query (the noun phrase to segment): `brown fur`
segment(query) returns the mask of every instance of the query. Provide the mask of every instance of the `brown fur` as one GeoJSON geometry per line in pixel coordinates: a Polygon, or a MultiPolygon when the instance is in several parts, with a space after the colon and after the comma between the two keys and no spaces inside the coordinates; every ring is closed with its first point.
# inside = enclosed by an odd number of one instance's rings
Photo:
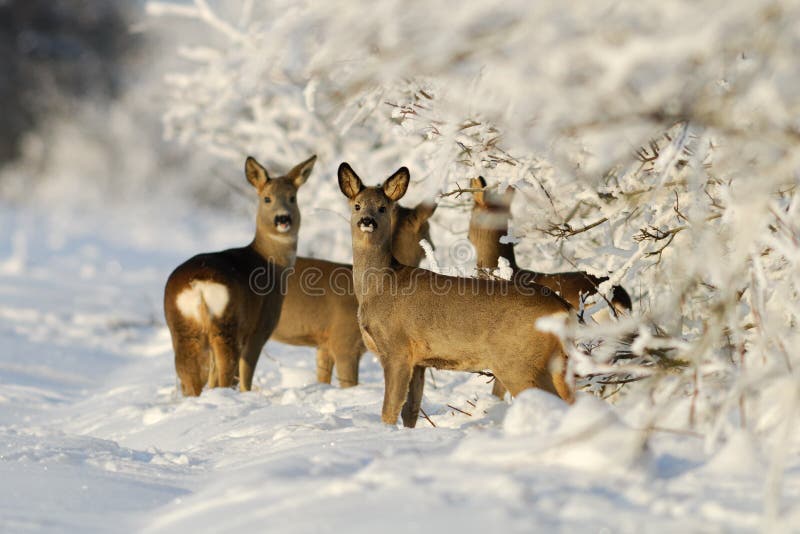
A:
{"type": "MultiPolygon", "coordinates": [[[[353,291],[352,266],[318,259],[298,257],[293,271],[287,280],[287,289],[279,322],[270,338],[286,344],[317,347],[317,378],[319,382],[330,383],[334,367],[341,387],[357,386],[360,358],[366,350],[357,319],[358,302],[353,291]]],[[[392,246],[393,254],[404,263],[417,266],[424,255],[419,242],[422,238],[430,241],[428,219],[434,213],[435,205],[423,203],[414,208],[397,207],[394,214],[392,246]]]]}
{"type": "MultiPolygon", "coordinates": [[[[575,308],[580,308],[582,299],[595,295],[599,284],[607,280],[607,277],[597,277],[581,271],[554,273],[542,273],[518,268],[515,256],[513,245],[500,243],[500,238],[508,234],[508,220],[510,216],[510,207],[513,196],[513,189],[509,188],[502,192],[487,190],[473,192],[474,204],[471,216],[468,237],[476,250],[478,271],[493,269],[498,266],[498,259],[502,256],[508,260],[513,271],[512,279],[514,283],[523,286],[535,284],[542,285],[556,292],[575,308]]],[[[631,309],[630,297],[622,286],[614,286],[611,302],[612,313],[628,313],[631,309]]],[[[487,185],[483,177],[471,179],[471,189],[485,189],[487,185]]],[[[492,393],[502,398],[506,391],[496,380],[492,393]]]]}
{"type": "Polygon", "coordinates": [[[210,387],[230,387],[238,374],[240,390],[251,390],[253,374],[263,346],[277,324],[283,299],[281,281],[286,271],[294,264],[300,216],[295,199],[298,187],[308,178],[317,156],[313,157],[290,170],[287,176],[271,179],[264,168],[252,158],[248,158],[245,167],[246,176],[257,192],[259,203],[254,240],[248,246],[193,257],[175,269],[167,280],[164,297],[165,317],[172,337],[176,369],[184,396],[198,396],[207,382],[210,387]],[[278,230],[279,217],[285,215],[291,218],[290,228],[283,233],[278,230]],[[209,303],[210,293],[200,290],[210,286],[215,288],[216,299],[209,303]]]}
{"type": "Polygon", "coordinates": [[[564,300],[541,287],[528,295],[512,283],[502,281],[449,277],[403,264],[392,258],[389,208],[405,194],[409,179],[408,169],[401,168],[380,187],[364,187],[349,165],[342,163],[338,175],[341,190],[350,199],[356,297],[359,303],[358,318],[365,342],[378,356],[384,369],[385,387],[382,418],[386,424],[395,424],[402,408],[403,424],[412,428],[417,421],[424,384],[424,368],[429,366],[465,371],[492,370],[514,396],[526,388],[537,387],[571,400],[572,394],[565,380],[565,353],[557,336],[537,330],[534,324],[538,318],[554,314],[570,314],[572,309],[564,300]]]}

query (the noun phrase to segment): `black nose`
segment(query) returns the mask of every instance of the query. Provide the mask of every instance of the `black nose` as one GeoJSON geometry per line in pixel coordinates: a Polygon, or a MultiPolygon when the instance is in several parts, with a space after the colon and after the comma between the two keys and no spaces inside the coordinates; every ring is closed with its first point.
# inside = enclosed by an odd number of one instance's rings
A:
{"type": "Polygon", "coordinates": [[[291,224],[291,216],[287,214],[283,214],[285,215],[279,215],[275,216],[274,220],[274,224],[276,225],[283,224],[291,224]]]}
{"type": "Polygon", "coordinates": [[[377,223],[374,218],[370,217],[362,217],[358,222],[359,227],[360,226],[370,226],[375,229],[377,229],[377,223]]]}

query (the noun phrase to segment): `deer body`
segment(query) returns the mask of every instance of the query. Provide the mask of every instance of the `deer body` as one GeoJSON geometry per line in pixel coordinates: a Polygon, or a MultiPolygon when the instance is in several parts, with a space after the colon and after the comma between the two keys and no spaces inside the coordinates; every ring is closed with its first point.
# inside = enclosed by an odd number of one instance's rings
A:
{"type": "MultiPolygon", "coordinates": [[[[470,225],[468,237],[476,251],[476,265],[479,271],[485,272],[490,271],[498,267],[498,261],[500,257],[507,259],[513,271],[512,279],[515,283],[524,285],[530,283],[544,286],[556,292],[577,309],[585,298],[596,294],[598,286],[609,278],[595,276],[581,271],[550,273],[537,272],[519,268],[515,256],[513,246],[509,244],[500,243],[500,238],[508,234],[507,222],[503,230],[482,228],[476,223],[473,215],[470,225]]],[[[626,290],[621,286],[614,286],[611,302],[617,312],[630,312],[632,306],[630,298],[626,290]]]]}
{"type": "Polygon", "coordinates": [[[287,278],[287,289],[279,323],[273,334],[273,339],[286,344],[317,347],[317,378],[319,382],[330,383],[335,361],[339,382],[342,387],[357,386],[359,360],[365,349],[356,320],[357,302],[352,294],[352,266],[308,258],[298,258],[293,273],[287,278]]]}
{"type": "Polygon", "coordinates": [[[559,339],[555,335],[537,330],[534,324],[538,318],[554,314],[570,314],[570,306],[559,297],[539,291],[525,293],[511,282],[452,277],[401,264],[392,257],[386,210],[404,194],[409,180],[408,172],[404,167],[388,179],[382,187],[365,187],[349,166],[343,162],[339,170],[340,187],[352,205],[353,267],[355,290],[359,305],[358,319],[367,346],[377,354],[384,369],[385,389],[382,418],[385,423],[394,425],[401,410],[405,426],[414,427],[418,416],[424,384],[424,367],[468,371],[492,370],[514,396],[525,388],[538,387],[569,400],[572,394],[564,378],[565,355],[559,339]]]}
{"type": "MultiPolygon", "coordinates": [[[[357,318],[358,302],[353,291],[352,266],[318,259],[298,257],[292,273],[288,277],[280,320],[271,338],[285,344],[317,347],[317,378],[319,382],[330,384],[334,367],[341,387],[350,387],[358,384],[359,361],[366,350],[357,318]]],[[[428,221],[436,206],[429,204],[421,204],[414,209],[397,207],[393,224],[393,251],[396,256],[411,265],[418,265],[423,255],[419,242],[422,238],[430,241],[428,221]]]]}
{"type": "Polygon", "coordinates": [[[246,176],[258,193],[260,200],[254,240],[244,247],[197,255],[177,267],[168,278],[165,289],[164,302],[165,317],[172,337],[176,369],[184,396],[196,396],[200,394],[204,385],[229,387],[238,371],[240,390],[251,390],[253,375],[261,350],[277,324],[283,299],[282,281],[294,263],[300,217],[295,201],[296,190],[307,179],[315,161],[313,157],[296,167],[285,177],[270,179],[264,168],[251,158],[246,161],[246,176]]]}
{"type": "MultiPolygon", "coordinates": [[[[478,272],[496,269],[500,257],[506,258],[513,270],[512,282],[522,287],[544,286],[555,292],[577,309],[582,306],[587,298],[597,294],[599,285],[609,277],[599,277],[580,271],[553,273],[542,273],[519,268],[515,255],[513,245],[509,243],[501,243],[501,238],[508,234],[508,223],[513,190],[509,189],[505,192],[479,191],[473,193],[475,201],[470,220],[468,238],[475,248],[478,272]]],[[[613,308],[613,314],[621,313],[629,313],[632,307],[630,298],[626,290],[621,286],[614,286],[610,304],[613,308]]],[[[472,189],[484,189],[487,185],[483,177],[471,180],[472,189]]],[[[502,399],[506,390],[496,380],[492,392],[502,399]]]]}
{"type": "MultiPolygon", "coordinates": [[[[545,286],[554,291],[576,308],[582,305],[581,299],[596,294],[600,283],[606,281],[609,277],[598,277],[579,271],[552,273],[543,273],[519,268],[512,243],[500,243],[500,238],[508,234],[508,221],[510,217],[510,206],[513,192],[510,190],[503,193],[483,191],[473,193],[475,201],[470,220],[468,238],[476,249],[477,269],[482,270],[495,269],[498,265],[498,261],[501,256],[507,259],[513,271],[512,281],[519,284],[536,284],[545,286]]],[[[630,296],[622,286],[614,286],[611,302],[616,311],[629,312],[632,308],[630,296]]],[[[472,180],[471,185],[474,189],[487,187],[485,180],[480,177],[472,180]]]]}

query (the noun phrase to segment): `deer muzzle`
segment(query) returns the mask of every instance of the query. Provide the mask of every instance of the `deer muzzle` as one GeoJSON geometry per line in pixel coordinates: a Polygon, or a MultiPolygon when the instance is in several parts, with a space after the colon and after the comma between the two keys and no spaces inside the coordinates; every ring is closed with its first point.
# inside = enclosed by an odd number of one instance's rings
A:
{"type": "Polygon", "coordinates": [[[364,232],[370,233],[377,229],[377,223],[374,218],[370,217],[362,217],[358,222],[358,226],[361,231],[364,232]]]}
{"type": "Polygon", "coordinates": [[[284,233],[290,231],[292,224],[291,216],[288,214],[275,215],[274,222],[275,226],[279,233],[284,233]]]}

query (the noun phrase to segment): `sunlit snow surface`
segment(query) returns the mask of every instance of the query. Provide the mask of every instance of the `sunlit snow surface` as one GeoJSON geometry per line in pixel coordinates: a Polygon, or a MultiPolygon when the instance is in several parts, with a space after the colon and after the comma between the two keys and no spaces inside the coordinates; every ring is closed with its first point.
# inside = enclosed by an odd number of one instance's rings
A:
{"type": "MultiPolygon", "coordinates": [[[[494,400],[484,377],[436,371],[428,378],[423,406],[437,428],[422,418],[414,431],[383,425],[379,419],[383,390],[381,367],[370,353],[363,357],[360,386],[345,390],[315,383],[314,350],[269,343],[258,365],[254,393],[216,390],[191,400],[177,397],[170,339],[161,314],[162,286],[170,270],[192,253],[245,243],[249,233],[249,217],[161,211],[82,215],[70,220],[28,209],[2,207],[0,221],[0,532],[74,531],[220,532],[240,528],[253,532],[517,532],[550,531],[617,532],[723,532],[769,528],[800,530],[800,460],[795,435],[785,465],[779,525],[764,523],[765,486],[772,458],[747,432],[713,444],[691,433],[640,431],[650,406],[620,402],[616,406],[583,394],[571,408],[544,393],[529,391],[510,404],[494,400]]],[[[658,428],[687,430],[688,398],[656,420],[658,428]]],[[[346,221],[335,221],[339,233],[346,232],[346,221]]]]}

